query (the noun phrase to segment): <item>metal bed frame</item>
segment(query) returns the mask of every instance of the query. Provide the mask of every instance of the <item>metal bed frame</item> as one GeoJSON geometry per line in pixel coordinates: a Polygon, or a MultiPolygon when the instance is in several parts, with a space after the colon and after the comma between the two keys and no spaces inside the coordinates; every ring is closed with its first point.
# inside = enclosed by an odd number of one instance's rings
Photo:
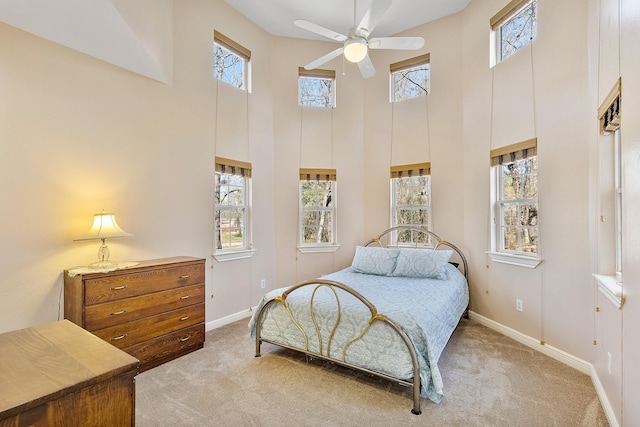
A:
{"type": "MultiPolygon", "coordinates": [[[[358,292],[348,286],[338,282],[320,279],[315,279],[296,284],[288,288],[279,296],[271,300],[264,305],[258,314],[256,322],[256,350],[255,357],[261,357],[261,343],[265,342],[302,353],[311,358],[320,359],[388,380],[413,389],[413,407],[410,411],[416,415],[421,414],[420,403],[420,376],[418,358],[414,347],[406,333],[394,321],[383,314],[378,313],[376,307],[358,292]],[[347,349],[350,345],[364,336],[372,324],[376,321],[386,323],[398,334],[405,344],[413,365],[413,380],[400,379],[351,364],[345,361],[347,349]],[[357,335],[347,342],[341,350],[341,359],[330,357],[330,353],[333,336],[340,322],[340,302],[336,288],[344,291],[354,296],[367,307],[370,312],[370,318],[364,329],[357,335]],[[263,315],[272,304],[282,304],[287,311],[292,322],[304,337],[305,349],[285,345],[261,337],[261,327],[263,315]],[[309,351],[309,337],[290,310],[287,299],[292,292],[307,286],[315,286],[309,304],[310,311],[318,343],[319,352],[309,351]],[[333,291],[338,307],[336,320],[332,330],[326,342],[326,351],[323,350],[323,340],[313,310],[314,297],[318,289],[326,287],[333,291]]],[[[451,248],[456,252],[462,262],[462,273],[468,279],[468,265],[466,259],[461,250],[454,245],[442,239],[434,233],[424,228],[405,226],[397,226],[386,230],[363,245],[368,246],[375,243],[383,247],[416,247],[428,249],[437,249],[444,246],[451,248]],[[396,241],[397,233],[422,233],[427,237],[426,242],[433,243],[429,246],[423,242],[419,243],[392,245],[385,245],[384,241],[396,241]]],[[[468,318],[468,306],[462,317],[468,318]]]]}

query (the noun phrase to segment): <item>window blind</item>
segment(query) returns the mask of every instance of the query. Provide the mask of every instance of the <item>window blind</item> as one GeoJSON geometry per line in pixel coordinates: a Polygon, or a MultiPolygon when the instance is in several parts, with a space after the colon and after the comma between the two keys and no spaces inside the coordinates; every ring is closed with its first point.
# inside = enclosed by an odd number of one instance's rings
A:
{"type": "Polygon", "coordinates": [[[299,67],[298,72],[300,77],[307,77],[326,78],[335,79],[336,74],[335,70],[329,70],[319,69],[307,70],[303,67],[299,67]]]}
{"type": "Polygon", "coordinates": [[[233,160],[220,157],[215,157],[215,171],[217,172],[241,176],[248,178],[251,178],[252,172],[252,164],[250,163],[233,160]]]}
{"type": "Polygon", "coordinates": [[[598,110],[598,115],[600,122],[600,130],[601,134],[607,134],[616,130],[620,127],[621,119],[621,78],[619,78],[612,90],[611,90],[598,110]]]}
{"type": "Polygon", "coordinates": [[[491,166],[496,166],[516,161],[516,160],[520,160],[537,155],[537,137],[514,144],[491,150],[490,154],[491,160],[491,166]]]}
{"type": "Polygon", "coordinates": [[[425,163],[421,163],[404,165],[392,166],[390,169],[391,178],[397,178],[417,176],[430,175],[430,161],[425,163]]]}
{"type": "Polygon", "coordinates": [[[521,10],[525,8],[533,0],[513,0],[509,3],[495,15],[490,19],[490,25],[492,30],[495,31],[506,21],[510,18],[515,15],[521,10]]]}
{"type": "Polygon", "coordinates": [[[300,180],[316,180],[337,181],[337,174],[336,169],[321,169],[299,168],[299,174],[300,180]]]}
{"type": "Polygon", "coordinates": [[[423,55],[405,60],[390,64],[390,72],[395,72],[414,67],[421,65],[430,63],[430,54],[428,53],[423,55]]]}
{"type": "Polygon", "coordinates": [[[243,58],[245,61],[249,61],[251,57],[251,51],[238,43],[227,37],[219,32],[214,30],[214,42],[222,46],[228,50],[243,58]]]}

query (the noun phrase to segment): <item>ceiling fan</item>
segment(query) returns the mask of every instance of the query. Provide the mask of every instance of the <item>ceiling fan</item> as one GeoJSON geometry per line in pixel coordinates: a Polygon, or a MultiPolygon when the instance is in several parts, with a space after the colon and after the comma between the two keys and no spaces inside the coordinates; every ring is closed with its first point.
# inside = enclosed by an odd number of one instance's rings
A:
{"type": "Polygon", "coordinates": [[[388,49],[411,50],[420,49],[424,44],[424,39],[420,37],[389,37],[369,38],[376,25],[392,4],[392,0],[373,0],[370,8],[366,11],[359,24],[355,25],[356,5],[354,0],[354,26],[344,35],[327,28],[306,20],[297,20],[293,23],[299,27],[343,44],[343,46],[315,60],[303,67],[308,70],[315,69],[327,62],[342,54],[350,62],[357,63],[361,73],[364,78],[372,77],[375,73],[375,69],[368,55],[368,49],[388,49]]]}

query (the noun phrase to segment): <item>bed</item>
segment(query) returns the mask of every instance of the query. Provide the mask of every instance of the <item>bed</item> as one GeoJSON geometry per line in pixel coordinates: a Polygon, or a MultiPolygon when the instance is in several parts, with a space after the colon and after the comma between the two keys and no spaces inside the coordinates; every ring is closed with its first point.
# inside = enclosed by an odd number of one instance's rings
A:
{"type": "Polygon", "coordinates": [[[304,353],[310,357],[324,360],[384,378],[412,388],[413,401],[412,414],[420,414],[421,396],[438,403],[443,398],[443,383],[437,363],[441,353],[461,318],[467,317],[469,298],[466,258],[458,248],[427,229],[416,227],[400,226],[388,229],[356,249],[351,266],[337,272],[291,286],[270,291],[262,299],[254,311],[248,326],[256,344],[256,357],[260,356],[261,343],[266,342],[304,353]]]}

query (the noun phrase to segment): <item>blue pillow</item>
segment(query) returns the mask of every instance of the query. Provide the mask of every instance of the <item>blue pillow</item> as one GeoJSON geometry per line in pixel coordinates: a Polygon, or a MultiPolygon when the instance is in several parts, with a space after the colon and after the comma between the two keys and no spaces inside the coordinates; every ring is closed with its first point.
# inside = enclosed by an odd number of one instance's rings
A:
{"type": "Polygon", "coordinates": [[[411,277],[430,278],[443,280],[447,278],[446,265],[453,252],[452,250],[413,249],[401,248],[398,256],[395,268],[392,275],[396,276],[411,277]]]}
{"type": "Polygon", "coordinates": [[[399,251],[398,249],[378,247],[368,247],[356,246],[355,255],[352,264],[354,271],[361,273],[377,275],[390,276],[394,270],[399,251]]]}

